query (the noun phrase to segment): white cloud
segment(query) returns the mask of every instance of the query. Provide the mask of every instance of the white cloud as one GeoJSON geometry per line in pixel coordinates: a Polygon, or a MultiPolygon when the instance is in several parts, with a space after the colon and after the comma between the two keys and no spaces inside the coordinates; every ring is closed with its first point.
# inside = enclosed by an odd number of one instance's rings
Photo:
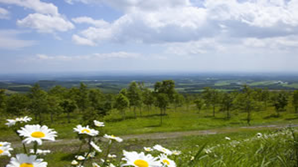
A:
{"type": "Polygon", "coordinates": [[[10,12],[9,11],[5,9],[0,7],[0,19],[9,19],[10,12]]]}
{"type": "Polygon", "coordinates": [[[123,52],[119,52],[105,53],[98,53],[94,54],[95,59],[96,58],[107,59],[113,58],[120,59],[126,59],[137,58],[141,57],[141,55],[137,53],[125,52],[121,51],[123,52]]]}
{"type": "Polygon", "coordinates": [[[78,24],[87,23],[85,24],[90,24],[97,27],[108,27],[110,24],[107,22],[103,20],[95,20],[89,17],[76,17],[78,18],[74,18],[71,20],[78,24]]]}
{"type": "Polygon", "coordinates": [[[114,8],[124,11],[129,12],[129,11],[140,10],[144,11],[163,10],[167,8],[174,8],[178,7],[178,8],[191,5],[189,0],[161,0],[163,1],[157,0],[145,0],[147,1],[141,0],[65,0],[67,3],[72,4],[75,2],[79,2],[87,4],[106,4],[114,8]]]}
{"type": "Polygon", "coordinates": [[[109,59],[134,59],[139,58],[142,56],[138,53],[128,52],[121,51],[119,52],[101,53],[96,53],[89,55],[70,56],[58,55],[60,56],[50,56],[43,54],[38,54],[34,59],[34,60],[59,61],[91,61],[109,59]]]}
{"type": "Polygon", "coordinates": [[[260,39],[256,38],[249,38],[243,39],[243,42],[244,46],[251,47],[268,49],[273,50],[290,50],[297,49],[298,43],[298,35],[291,35],[293,36],[280,37],[264,38],[260,39]]]}
{"type": "Polygon", "coordinates": [[[0,49],[4,49],[13,50],[22,48],[32,46],[36,44],[36,42],[31,40],[22,40],[17,37],[20,33],[21,34],[25,32],[22,32],[14,30],[0,30],[0,49]]]}
{"type": "Polygon", "coordinates": [[[66,31],[74,28],[74,25],[59,13],[58,8],[58,7],[51,3],[41,2],[43,1],[37,0],[0,0],[0,3],[15,5],[23,7],[34,10],[37,13],[30,14],[24,18],[20,20],[17,20],[17,25],[24,27],[36,29],[38,32],[45,33],[53,33],[56,31],[66,31]]]}
{"type": "Polygon", "coordinates": [[[99,43],[107,41],[118,42],[124,42],[129,41],[146,43],[177,42],[187,41],[192,40],[206,36],[210,35],[208,32],[210,28],[208,25],[204,25],[205,23],[206,13],[203,9],[192,7],[186,7],[181,9],[177,8],[170,9],[166,9],[162,11],[151,12],[137,11],[132,12],[121,17],[117,20],[108,26],[104,27],[90,27],[80,32],[78,35],[82,37],[90,40],[95,43],[99,43]]]}
{"type": "Polygon", "coordinates": [[[297,9],[293,8],[294,4],[296,0],[292,0],[289,2],[282,0],[257,0],[259,1],[252,0],[246,1],[241,3],[236,0],[227,0],[223,1],[205,0],[205,6],[209,11],[210,17],[214,20],[222,21],[226,21],[231,20],[244,23],[251,26],[261,27],[263,28],[276,26],[279,24],[294,26],[298,25],[297,9]]]}
{"type": "MultiPolygon", "coordinates": [[[[79,1],[86,3],[104,3],[116,8],[121,8],[125,14],[112,23],[99,27],[93,26],[78,33],[77,36],[95,43],[108,42],[126,42],[149,43],[156,43],[187,42],[196,41],[207,38],[212,38],[224,35],[226,39],[233,38],[266,38],[284,36],[297,34],[298,22],[298,0],[250,0],[241,2],[236,0],[205,0],[203,4],[199,7],[186,0],[177,0],[173,1],[167,0],[162,1],[150,0],[146,1],[136,0],[111,0],[107,1],[103,0],[99,1],[93,0],[73,0],[72,3],[79,1]]],[[[95,25],[94,20],[90,18],[88,20],[85,18],[83,22],[95,25]]]]}
{"type": "Polygon", "coordinates": [[[95,46],[96,44],[92,41],[88,39],[84,38],[81,37],[77,35],[73,35],[72,38],[72,40],[76,43],[74,44],[83,45],[95,46]]]}
{"type": "Polygon", "coordinates": [[[208,54],[211,52],[219,52],[224,50],[225,48],[224,46],[220,44],[219,40],[216,38],[205,38],[197,41],[193,41],[180,43],[170,43],[165,45],[166,47],[165,53],[173,55],[171,54],[182,56],[197,56],[201,55],[208,54]]]}
{"type": "Polygon", "coordinates": [[[70,22],[66,20],[59,16],[46,15],[38,13],[33,13],[35,14],[30,14],[25,18],[21,20],[18,20],[17,23],[19,26],[32,28],[37,30],[38,32],[45,33],[52,33],[56,31],[66,31],[74,28],[74,25],[70,22]]]}
{"type": "Polygon", "coordinates": [[[16,5],[31,9],[39,13],[45,14],[58,15],[59,15],[58,8],[54,5],[52,3],[48,3],[42,2],[39,0],[0,0],[0,3],[16,5]]]}

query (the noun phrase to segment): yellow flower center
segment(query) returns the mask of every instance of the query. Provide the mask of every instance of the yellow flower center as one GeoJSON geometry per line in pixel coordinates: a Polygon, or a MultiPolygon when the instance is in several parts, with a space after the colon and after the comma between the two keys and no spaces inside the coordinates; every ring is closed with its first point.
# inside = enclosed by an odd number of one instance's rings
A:
{"type": "Polygon", "coordinates": [[[29,163],[23,163],[18,167],[34,167],[33,164],[29,163]]]}
{"type": "Polygon", "coordinates": [[[84,129],[80,132],[82,133],[86,133],[84,132],[89,133],[90,133],[90,130],[86,129],[84,129]]]}
{"type": "Polygon", "coordinates": [[[0,144],[0,148],[1,147],[4,145],[0,144]]]}
{"type": "Polygon", "coordinates": [[[165,164],[170,165],[170,162],[168,160],[164,159],[162,162],[165,164]]]}
{"type": "Polygon", "coordinates": [[[134,161],[134,164],[139,167],[149,167],[149,166],[148,162],[147,162],[143,160],[139,160],[141,159],[134,161]]]}
{"type": "Polygon", "coordinates": [[[37,131],[35,132],[34,132],[30,135],[35,138],[40,138],[45,137],[45,134],[43,132],[37,131]]]}
{"type": "Polygon", "coordinates": [[[1,155],[4,151],[0,149],[0,153],[1,155]]]}

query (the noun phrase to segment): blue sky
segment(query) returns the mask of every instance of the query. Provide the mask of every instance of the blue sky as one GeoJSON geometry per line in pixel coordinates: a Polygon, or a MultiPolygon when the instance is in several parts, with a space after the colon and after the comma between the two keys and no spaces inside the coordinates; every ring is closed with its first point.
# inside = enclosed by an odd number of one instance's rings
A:
{"type": "Polygon", "coordinates": [[[298,72],[298,0],[148,0],[15,0],[0,0],[0,73],[65,72],[110,71],[152,71],[231,72],[298,72]]]}

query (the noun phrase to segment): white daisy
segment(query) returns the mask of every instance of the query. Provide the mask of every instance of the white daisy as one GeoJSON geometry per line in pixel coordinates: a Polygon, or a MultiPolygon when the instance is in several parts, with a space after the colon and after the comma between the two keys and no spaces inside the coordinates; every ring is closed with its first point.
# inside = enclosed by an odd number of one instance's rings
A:
{"type": "Polygon", "coordinates": [[[100,127],[104,127],[104,125],[105,127],[104,122],[99,122],[101,121],[94,120],[94,122],[95,126],[100,127]]]}
{"type": "Polygon", "coordinates": [[[49,129],[47,126],[43,125],[44,126],[36,125],[25,125],[25,127],[22,127],[21,130],[18,130],[19,135],[25,137],[25,138],[23,141],[23,143],[29,144],[32,142],[37,142],[40,146],[42,143],[42,139],[46,140],[55,141],[55,137],[57,136],[57,132],[52,129],[49,129]]]}
{"type": "Polygon", "coordinates": [[[24,117],[17,118],[17,121],[18,119],[21,123],[24,122],[28,122],[32,120],[32,118],[27,116],[24,117]]]}
{"type": "Polygon", "coordinates": [[[23,123],[24,122],[28,122],[32,120],[32,118],[27,116],[23,117],[22,117],[14,119],[7,119],[8,122],[4,125],[7,125],[9,127],[13,126],[18,122],[23,123]]]}
{"type": "Polygon", "coordinates": [[[96,154],[95,150],[94,152],[88,153],[90,154],[86,153],[85,152],[84,157],[90,158],[94,158],[96,154]]]}
{"type": "MultiPolygon", "coordinates": [[[[51,153],[51,151],[49,150],[43,150],[37,149],[36,154],[41,155],[45,155],[51,153]]],[[[34,154],[34,149],[30,149],[30,153],[34,154]]]]}
{"type": "Polygon", "coordinates": [[[93,162],[92,165],[92,167],[100,167],[98,164],[93,162]]]}
{"type": "Polygon", "coordinates": [[[78,165],[79,163],[75,160],[74,159],[71,163],[71,165],[78,165]]]}
{"type": "Polygon", "coordinates": [[[176,167],[176,165],[174,161],[169,159],[170,158],[166,158],[168,157],[164,154],[162,154],[158,157],[161,163],[162,164],[166,166],[167,167],[176,167]]]}
{"type": "Polygon", "coordinates": [[[118,157],[114,154],[108,154],[108,158],[115,158],[118,157]]]}
{"type": "Polygon", "coordinates": [[[105,138],[112,140],[114,140],[118,142],[122,142],[124,140],[119,137],[117,137],[113,135],[109,135],[105,134],[104,137],[105,138]]]}
{"type": "Polygon", "coordinates": [[[167,155],[172,155],[172,151],[170,151],[170,150],[165,148],[160,145],[156,145],[152,148],[154,149],[161,152],[166,154],[167,155]]]}
{"type": "Polygon", "coordinates": [[[262,133],[257,133],[257,137],[260,138],[263,136],[262,133]]]}
{"type": "Polygon", "coordinates": [[[108,167],[116,167],[114,164],[110,163],[108,167]]]}
{"type": "Polygon", "coordinates": [[[144,147],[144,149],[146,152],[150,152],[154,150],[153,149],[149,147],[144,147]]]}
{"type": "Polygon", "coordinates": [[[86,159],[85,158],[85,157],[81,155],[77,156],[76,155],[76,159],[81,161],[86,159]]]}
{"type": "Polygon", "coordinates": [[[231,140],[231,138],[227,137],[224,138],[227,140],[231,140]]]}
{"type": "Polygon", "coordinates": [[[4,124],[7,125],[9,127],[14,126],[15,125],[17,121],[14,119],[7,119],[8,122],[4,124]]]}
{"type": "Polygon", "coordinates": [[[91,141],[90,144],[97,152],[102,152],[102,151],[99,146],[94,143],[95,142],[91,141]]]}
{"type": "Polygon", "coordinates": [[[11,156],[10,151],[14,149],[9,146],[4,147],[6,146],[1,146],[0,149],[0,156],[9,156],[10,157],[11,156]]]}
{"type": "Polygon", "coordinates": [[[126,166],[143,167],[160,167],[161,165],[159,161],[156,160],[158,159],[149,154],[147,155],[146,156],[143,152],[139,153],[135,152],[131,152],[123,151],[124,158],[121,159],[127,162],[121,166],[126,166]]]}
{"type": "Polygon", "coordinates": [[[172,151],[173,155],[177,155],[176,156],[181,154],[181,151],[175,150],[172,151]]]}
{"type": "Polygon", "coordinates": [[[32,155],[28,156],[25,154],[18,154],[17,153],[16,158],[11,158],[10,162],[11,163],[6,166],[7,167],[47,167],[47,162],[43,162],[43,159],[36,159],[37,156],[36,155],[32,155]]]}
{"type": "Polygon", "coordinates": [[[211,149],[207,149],[209,148],[205,149],[204,148],[204,152],[207,154],[212,153],[211,149]]]}
{"type": "Polygon", "coordinates": [[[11,147],[11,143],[7,142],[0,142],[0,147],[11,147]]]}
{"type": "Polygon", "coordinates": [[[98,135],[99,131],[89,128],[88,124],[86,127],[84,127],[81,125],[77,125],[76,129],[75,127],[74,130],[74,131],[79,133],[80,134],[86,134],[91,136],[95,136],[98,135]]]}

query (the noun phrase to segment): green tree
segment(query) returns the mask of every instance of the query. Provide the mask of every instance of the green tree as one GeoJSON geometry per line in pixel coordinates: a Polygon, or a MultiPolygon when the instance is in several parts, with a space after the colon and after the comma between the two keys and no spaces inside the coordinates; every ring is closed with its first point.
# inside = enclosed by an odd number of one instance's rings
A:
{"type": "Polygon", "coordinates": [[[176,92],[175,87],[175,82],[172,80],[165,80],[161,82],[156,82],[154,86],[155,103],[155,104],[159,109],[160,107],[160,125],[162,125],[162,118],[166,113],[167,106],[174,101],[174,96],[176,92]]]}
{"type": "Polygon", "coordinates": [[[136,111],[137,106],[138,107],[141,106],[142,101],[141,90],[136,82],[131,82],[127,90],[127,98],[128,98],[130,103],[130,107],[133,107],[133,111],[136,119],[137,116],[136,111]]]}
{"type": "Polygon", "coordinates": [[[23,112],[28,110],[28,107],[30,103],[30,99],[26,95],[22,94],[15,93],[17,94],[12,94],[12,95],[8,97],[7,102],[7,112],[16,115],[21,115],[23,112]]]}
{"type": "Polygon", "coordinates": [[[185,98],[184,100],[184,96],[176,92],[173,97],[174,97],[173,102],[175,110],[176,111],[177,111],[177,107],[178,107],[183,105],[185,98]]]}
{"type": "Polygon", "coordinates": [[[76,103],[72,100],[68,99],[64,99],[61,103],[61,105],[65,113],[67,113],[68,123],[69,123],[71,122],[70,118],[70,114],[75,111],[76,107],[77,109],[76,103]]]}
{"type": "Polygon", "coordinates": [[[52,123],[54,122],[54,116],[53,118],[54,114],[56,114],[61,113],[63,110],[60,104],[61,102],[60,98],[56,96],[50,95],[47,97],[48,103],[47,112],[50,113],[51,124],[52,123]]]}
{"type": "Polygon", "coordinates": [[[119,110],[121,112],[123,120],[124,118],[125,120],[126,115],[125,117],[125,109],[129,107],[129,99],[125,96],[123,94],[119,93],[116,98],[115,104],[115,108],[119,110]]]}
{"type": "Polygon", "coordinates": [[[39,122],[39,124],[42,124],[43,119],[42,117],[42,113],[48,111],[48,97],[47,92],[43,91],[40,87],[39,84],[35,84],[31,89],[29,95],[31,101],[30,104],[30,108],[34,114],[36,120],[38,116],[39,122]]]}
{"type": "Polygon", "coordinates": [[[194,100],[194,102],[196,106],[197,110],[198,108],[198,113],[200,113],[201,109],[205,106],[205,102],[204,99],[200,98],[196,98],[198,99],[194,100]]]}
{"type": "Polygon", "coordinates": [[[172,80],[164,80],[161,82],[156,82],[156,85],[155,83],[154,88],[155,92],[160,93],[166,94],[168,97],[170,103],[173,103],[174,99],[174,95],[176,94],[175,86],[175,82],[172,80]]]}
{"type": "Polygon", "coordinates": [[[231,117],[230,112],[231,108],[232,108],[234,103],[233,102],[237,94],[237,92],[234,92],[230,93],[227,92],[223,93],[221,102],[222,108],[226,111],[227,117],[228,120],[231,117]]]}
{"type": "Polygon", "coordinates": [[[277,113],[277,116],[280,116],[280,112],[285,110],[286,105],[287,107],[288,102],[288,98],[286,93],[284,92],[279,92],[279,93],[275,95],[271,98],[273,106],[274,106],[277,113]]]}
{"type": "Polygon", "coordinates": [[[220,99],[219,92],[217,90],[207,87],[205,88],[204,89],[202,93],[202,96],[208,106],[212,106],[213,116],[214,118],[215,116],[215,109],[218,104],[220,99]]]}
{"type": "Polygon", "coordinates": [[[295,90],[292,95],[293,96],[292,99],[292,105],[294,106],[296,114],[298,111],[298,90],[295,90]]]}
{"type": "MultiPolygon", "coordinates": [[[[175,82],[172,80],[165,80],[161,82],[156,82],[154,86],[154,93],[155,95],[162,94],[167,96],[166,100],[167,99],[168,100],[167,105],[169,105],[169,104],[174,102],[174,96],[176,93],[175,86],[175,82]]],[[[164,109],[164,114],[166,114],[166,110],[165,111],[164,109]]],[[[166,108],[168,107],[164,108],[166,109],[166,108]]]]}
{"type": "Polygon", "coordinates": [[[112,109],[113,109],[114,96],[111,94],[106,94],[105,97],[104,108],[105,114],[112,109]]]}
{"type": "Polygon", "coordinates": [[[144,90],[142,96],[143,96],[142,100],[143,98],[143,103],[147,106],[147,110],[151,110],[151,106],[154,104],[154,96],[152,91],[151,91],[147,88],[145,89],[144,90]]]}
{"type": "Polygon", "coordinates": [[[99,111],[103,111],[104,106],[105,98],[102,92],[98,89],[90,89],[88,94],[89,102],[90,106],[95,110],[99,111]]]}
{"type": "Polygon", "coordinates": [[[241,93],[239,93],[235,100],[235,105],[241,110],[242,110],[247,113],[247,121],[248,125],[250,125],[251,117],[251,112],[256,109],[259,105],[258,106],[257,101],[255,101],[253,97],[254,97],[254,91],[249,87],[245,85],[244,85],[242,90],[241,93]]]}
{"type": "Polygon", "coordinates": [[[48,92],[49,95],[59,97],[59,99],[62,99],[66,97],[67,90],[66,88],[59,85],[52,87],[48,92]]]}
{"type": "Polygon", "coordinates": [[[167,94],[163,93],[160,93],[156,94],[156,99],[155,104],[159,109],[160,107],[160,125],[162,125],[163,121],[163,115],[165,115],[167,107],[169,104],[169,99],[167,94]]]}
{"type": "Polygon", "coordinates": [[[119,94],[121,94],[127,97],[128,96],[128,92],[126,88],[124,88],[120,90],[119,94]]]}
{"type": "Polygon", "coordinates": [[[78,93],[77,105],[80,110],[83,111],[89,107],[89,103],[88,92],[87,85],[83,83],[80,83],[80,85],[78,93]]]}
{"type": "Polygon", "coordinates": [[[0,112],[3,116],[3,114],[6,110],[6,102],[7,96],[6,98],[5,90],[4,89],[0,89],[0,112]]]}

